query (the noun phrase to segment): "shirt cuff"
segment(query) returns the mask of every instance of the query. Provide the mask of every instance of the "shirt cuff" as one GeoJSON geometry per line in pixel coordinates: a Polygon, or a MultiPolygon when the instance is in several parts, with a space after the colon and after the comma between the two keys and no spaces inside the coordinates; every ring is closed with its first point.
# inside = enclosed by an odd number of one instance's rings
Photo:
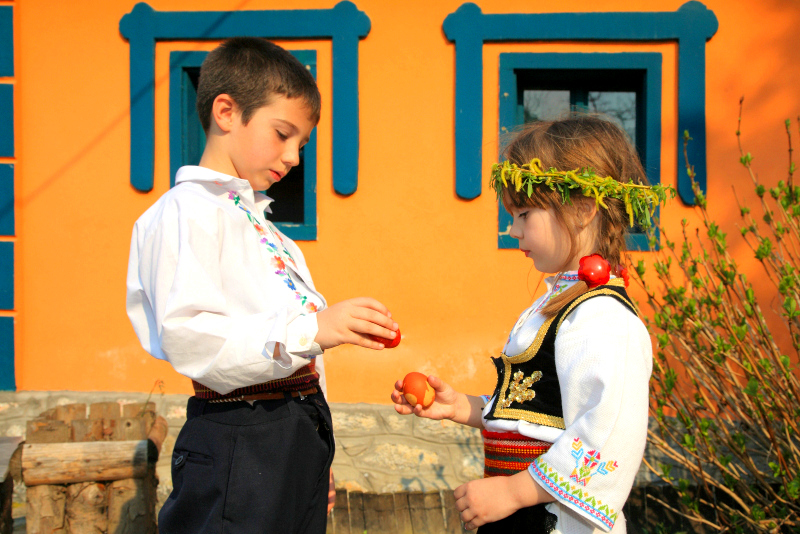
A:
{"type": "Polygon", "coordinates": [[[314,341],[318,331],[318,326],[316,313],[306,315],[302,315],[294,319],[287,325],[285,346],[286,352],[292,355],[307,358],[311,358],[321,355],[323,351],[319,344],[314,341]]]}

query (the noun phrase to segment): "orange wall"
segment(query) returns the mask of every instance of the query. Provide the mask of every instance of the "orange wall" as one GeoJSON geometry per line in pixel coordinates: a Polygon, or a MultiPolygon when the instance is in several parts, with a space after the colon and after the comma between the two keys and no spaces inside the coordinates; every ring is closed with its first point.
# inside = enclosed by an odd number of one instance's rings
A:
{"type": "MultiPolygon", "coordinates": [[[[458,199],[454,186],[454,46],[443,36],[441,22],[463,2],[358,0],[355,4],[371,18],[372,29],[359,48],[361,137],[358,192],[348,198],[334,194],[331,179],[330,42],[285,42],[286,47],[318,49],[318,77],[325,105],[318,132],[318,241],[300,243],[319,288],[330,302],[367,294],[389,305],[405,336],[399,348],[379,353],[348,346],[326,352],[330,401],[387,403],[393,381],[412,369],[438,374],[464,391],[489,394],[495,377],[488,357],[498,353],[518,313],[532,301],[538,276],[518,251],[496,249],[496,206],[493,194],[487,192],[471,202],[458,199]]],[[[134,7],[133,0],[62,2],[28,0],[15,3],[16,109],[16,377],[18,390],[149,391],[157,379],[164,380],[167,393],[189,393],[190,382],[142,351],[125,314],[125,280],[130,234],[135,219],[168,188],[168,51],[211,48],[213,43],[159,43],[156,53],[156,182],[150,194],[137,193],[129,184],[129,132],[128,43],[118,33],[119,20],[134,7]]],[[[732,206],[731,183],[747,196],[749,179],[738,163],[735,135],[739,96],[746,96],[743,136],[767,184],[781,179],[786,159],[783,120],[800,113],[800,13],[795,0],[708,1],[704,3],[719,19],[720,29],[707,45],[707,111],[709,190],[712,215],[732,229],[738,217],[732,206]]],[[[655,51],[663,54],[662,182],[674,184],[677,176],[676,44],[566,44],[491,44],[484,47],[484,167],[487,172],[497,153],[498,53],[508,51],[655,51]]],[[[335,1],[223,0],[149,0],[155,10],[198,10],[331,8],[335,1]]],[[[565,4],[509,0],[479,0],[484,14],[560,10],[565,4]]],[[[601,5],[606,11],[675,11],[682,1],[608,1],[601,5]]],[[[668,229],[675,236],[680,219],[694,213],[676,201],[662,211],[668,229]]],[[[597,11],[597,1],[577,0],[568,5],[572,11],[597,11]]],[[[749,262],[744,269],[756,278],[757,266],[749,262]]]]}

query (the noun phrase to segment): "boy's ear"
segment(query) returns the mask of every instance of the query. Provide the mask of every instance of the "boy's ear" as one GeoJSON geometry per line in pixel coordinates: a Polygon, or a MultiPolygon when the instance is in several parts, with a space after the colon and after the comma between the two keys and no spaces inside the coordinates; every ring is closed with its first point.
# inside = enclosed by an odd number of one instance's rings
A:
{"type": "Polygon", "coordinates": [[[224,132],[229,132],[233,126],[235,117],[238,112],[238,107],[233,99],[227,94],[223,93],[218,95],[213,101],[211,114],[212,121],[224,132]]]}

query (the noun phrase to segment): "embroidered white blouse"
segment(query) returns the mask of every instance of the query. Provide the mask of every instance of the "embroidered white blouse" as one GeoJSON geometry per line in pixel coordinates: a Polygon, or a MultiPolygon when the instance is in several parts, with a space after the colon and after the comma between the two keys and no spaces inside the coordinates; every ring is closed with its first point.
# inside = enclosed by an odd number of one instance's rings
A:
{"type": "Polygon", "coordinates": [[[133,231],[127,277],[127,312],[142,346],[154,357],[168,361],[180,373],[223,395],[238,388],[289,376],[315,358],[324,392],[324,370],[321,347],[313,341],[318,331],[315,312],[326,307],[325,299],[316,290],[302,253],[295,243],[264,218],[272,199],[263,194],[254,192],[247,181],[197,166],[179,168],[174,187],[160,198],[136,222],[133,231]]]}
{"type": "MultiPolygon", "coordinates": [[[[549,451],[537,459],[527,470],[534,479],[557,499],[546,508],[558,517],[556,532],[567,534],[602,532],[626,533],[625,521],[621,511],[630,491],[643,456],[647,436],[649,381],[652,368],[652,348],[650,338],[644,324],[620,302],[609,296],[599,296],[581,303],[562,323],[555,341],[556,367],[560,384],[565,430],[515,420],[482,420],[486,429],[497,432],[516,432],[532,438],[553,443],[549,451]]],[[[515,356],[529,347],[545,319],[538,311],[554,295],[573,285],[577,280],[576,272],[570,272],[558,279],[547,278],[548,291],[521,315],[514,327],[504,348],[506,356],[515,356]]],[[[491,407],[491,400],[484,409],[484,418],[491,407]]]]}

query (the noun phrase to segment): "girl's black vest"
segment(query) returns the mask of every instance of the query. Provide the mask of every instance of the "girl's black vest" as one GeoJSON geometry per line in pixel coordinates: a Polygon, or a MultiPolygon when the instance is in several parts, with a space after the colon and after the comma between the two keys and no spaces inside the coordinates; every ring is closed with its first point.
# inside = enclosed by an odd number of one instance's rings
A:
{"type": "Polygon", "coordinates": [[[622,278],[616,278],[601,286],[591,289],[568,303],[553,317],[544,322],[531,345],[522,353],[511,358],[503,354],[497,358],[492,359],[497,369],[498,380],[494,393],[494,402],[486,419],[491,420],[499,419],[520,420],[546,426],[565,429],[560,388],[556,367],[555,354],[555,341],[557,333],[564,319],[581,303],[598,296],[610,296],[617,300],[638,316],[638,312],[626,293],[622,278]]]}

